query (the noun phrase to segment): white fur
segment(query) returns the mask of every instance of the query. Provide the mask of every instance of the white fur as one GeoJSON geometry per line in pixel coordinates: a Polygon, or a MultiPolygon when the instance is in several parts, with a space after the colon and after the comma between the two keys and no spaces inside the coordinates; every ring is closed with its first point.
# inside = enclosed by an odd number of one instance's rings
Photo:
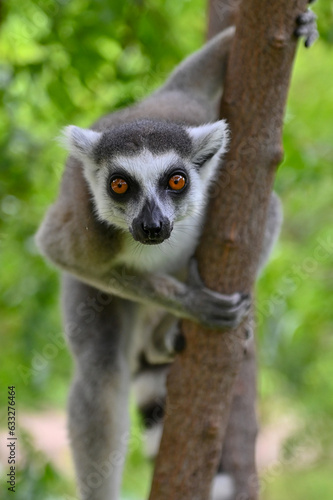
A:
{"type": "Polygon", "coordinates": [[[217,474],[213,481],[211,493],[210,500],[232,500],[234,495],[235,488],[234,487],[234,482],[231,476],[226,474],[217,474]]]}
{"type": "Polygon", "coordinates": [[[69,152],[74,157],[82,161],[84,174],[91,192],[94,196],[96,201],[96,205],[98,205],[97,200],[101,200],[104,198],[107,202],[107,198],[105,195],[105,189],[101,189],[101,183],[99,180],[99,166],[93,161],[93,149],[100,139],[103,134],[88,129],[84,129],[71,125],[64,128],[60,140],[62,144],[69,152]]]}
{"type": "MultiPolygon", "coordinates": [[[[229,140],[229,131],[228,126],[225,120],[221,120],[216,122],[207,124],[197,127],[188,127],[187,131],[191,137],[194,147],[194,154],[192,157],[192,161],[196,164],[201,164],[203,158],[204,158],[208,155],[216,155],[220,156],[226,151],[229,140]]],[[[208,167],[205,171],[209,170],[208,167]]]]}
{"type": "Polygon", "coordinates": [[[163,423],[158,423],[160,424],[155,425],[151,428],[145,431],[143,439],[144,441],[144,449],[146,457],[152,459],[156,457],[158,453],[162,436],[163,430],[163,423]]]}
{"type": "Polygon", "coordinates": [[[155,188],[156,182],[162,173],[168,168],[179,163],[180,158],[178,154],[172,150],[161,154],[153,154],[150,150],[144,149],[139,154],[132,156],[125,156],[127,155],[117,156],[116,161],[117,165],[121,165],[128,173],[132,177],[138,181],[145,194],[149,194],[150,190],[155,188]]]}
{"type": "Polygon", "coordinates": [[[136,403],[139,407],[143,407],[148,404],[152,401],[157,398],[164,398],[166,395],[166,370],[159,370],[155,372],[144,372],[139,374],[134,381],[133,385],[134,395],[136,403]]]}
{"type": "Polygon", "coordinates": [[[65,148],[74,156],[82,160],[86,159],[86,157],[91,157],[92,153],[94,147],[100,139],[102,135],[101,133],[93,131],[89,129],[83,129],[76,126],[71,125],[64,128],[60,141],[65,148]]]}
{"type": "Polygon", "coordinates": [[[202,223],[202,217],[198,215],[189,218],[175,224],[170,237],[162,243],[157,245],[144,245],[135,241],[130,234],[126,235],[126,241],[123,252],[119,256],[116,263],[125,265],[139,271],[170,273],[175,273],[183,269],[194,252],[197,245],[198,240],[202,223]]]}

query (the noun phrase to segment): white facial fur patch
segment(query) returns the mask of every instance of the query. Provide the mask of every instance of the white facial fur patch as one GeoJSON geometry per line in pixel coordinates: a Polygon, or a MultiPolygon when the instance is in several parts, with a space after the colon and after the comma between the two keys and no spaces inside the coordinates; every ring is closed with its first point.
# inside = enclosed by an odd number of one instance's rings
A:
{"type": "Polygon", "coordinates": [[[177,153],[172,150],[162,154],[154,154],[150,151],[144,148],[138,155],[128,156],[117,156],[116,161],[117,165],[122,166],[131,177],[137,180],[143,189],[146,195],[155,190],[156,183],[162,174],[171,166],[179,164],[181,159],[177,153]]]}

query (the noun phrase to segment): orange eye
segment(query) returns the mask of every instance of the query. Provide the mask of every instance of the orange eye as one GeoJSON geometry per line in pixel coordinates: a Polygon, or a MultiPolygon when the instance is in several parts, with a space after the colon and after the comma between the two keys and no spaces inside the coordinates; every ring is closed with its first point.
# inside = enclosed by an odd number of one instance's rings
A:
{"type": "Polygon", "coordinates": [[[177,191],[181,190],[185,185],[186,184],[186,180],[185,177],[179,174],[175,174],[169,179],[169,183],[168,183],[170,188],[177,191]]]}
{"type": "Polygon", "coordinates": [[[118,178],[114,178],[111,183],[111,187],[114,192],[118,194],[124,194],[128,189],[128,184],[124,179],[118,178]]]}

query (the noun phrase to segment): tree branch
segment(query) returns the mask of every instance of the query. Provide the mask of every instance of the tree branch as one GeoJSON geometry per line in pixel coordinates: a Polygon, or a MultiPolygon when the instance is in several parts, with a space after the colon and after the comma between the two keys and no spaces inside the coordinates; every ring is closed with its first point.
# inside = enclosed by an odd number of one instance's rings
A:
{"type": "MultiPolygon", "coordinates": [[[[228,119],[232,133],[231,148],[224,161],[217,184],[218,193],[211,201],[207,219],[197,254],[201,274],[209,288],[225,293],[240,291],[251,291],[255,278],[268,204],[276,166],[282,157],[281,138],[282,121],[296,43],[293,33],[296,17],[306,9],[307,0],[282,0],[275,2],[268,0],[244,0],[241,5],[237,32],[230,56],[221,113],[228,119]]],[[[217,469],[221,443],[226,430],[234,386],[244,355],[244,323],[238,330],[219,333],[206,330],[185,320],[182,324],[188,347],[173,363],[169,376],[165,426],[155,471],[150,500],[208,500],[212,479],[217,469]]],[[[253,500],[256,496],[255,489],[244,498],[253,500]]]]}

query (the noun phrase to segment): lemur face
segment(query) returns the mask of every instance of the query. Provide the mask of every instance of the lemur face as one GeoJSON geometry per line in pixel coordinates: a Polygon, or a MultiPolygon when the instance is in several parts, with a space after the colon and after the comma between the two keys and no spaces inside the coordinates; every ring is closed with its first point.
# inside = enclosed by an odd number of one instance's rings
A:
{"type": "Polygon", "coordinates": [[[208,187],[215,174],[219,158],[226,148],[228,137],[227,124],[223,121],[198,127],[185,127],[172,123],[147,120],[142,120],[119,126],[100,133],[72,126],[65,128],[65,137],[69,152],[83,162],[84,174],[94,198],[96,213],[99,219],[130,233],[136,241],[146,245],[159,244],[169,238],[175,224],[203,210],[208,198],[208,187]]]}
{"type": "Polygon", "coordinates": [[[194,210],[196,205],[201,203],[201,191],[192,187],[197,181],[195,173],[191,171],[189,162],[182,158],[174,151],[163,153],[155,153],[145,148],[143,151],[131,157],[126,155],[117,157],[107,165],[107,177],[103,179],[109,197],[100,209],[100,213],[109,210],[108,222],[121,219],[121,226],[128,228],[134,239],[144,244],[158,244],[169,238],[174,224],[181,220],[194,210]]]}

